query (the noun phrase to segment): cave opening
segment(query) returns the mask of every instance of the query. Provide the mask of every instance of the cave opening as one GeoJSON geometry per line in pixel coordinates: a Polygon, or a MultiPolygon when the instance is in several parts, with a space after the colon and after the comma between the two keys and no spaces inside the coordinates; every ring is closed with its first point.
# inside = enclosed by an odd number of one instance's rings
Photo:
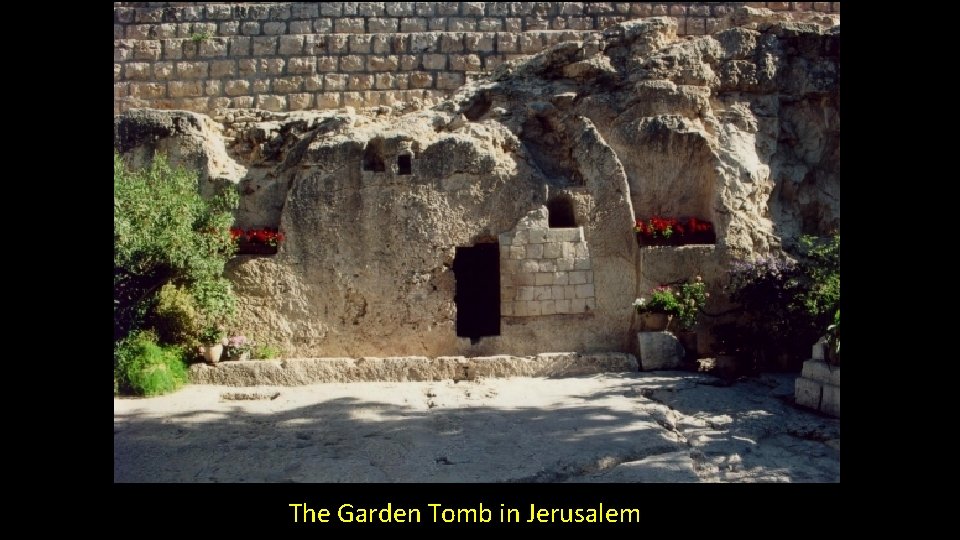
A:
{"type": "Polygon", "coordinates": [[[551,228],[570,228],[577,227],[572,200],[568,196],[560,195],[549,200],[547,204],[548,214],[548,226],[551,228]]]}

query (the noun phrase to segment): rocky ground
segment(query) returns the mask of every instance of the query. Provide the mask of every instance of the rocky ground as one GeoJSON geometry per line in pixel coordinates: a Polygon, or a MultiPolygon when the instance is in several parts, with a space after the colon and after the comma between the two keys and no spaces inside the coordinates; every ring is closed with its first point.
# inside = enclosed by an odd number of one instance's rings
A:
{"type": "Polygon", "coordinates": [[[741,380],[731,384],[705,375],[663,372],[595,375],[571,378],[519,378],[432,382],[319,384],[299,387],[233,387],[193,384],[172,395],[147,399],[119,398],[114,401],[114,480],[127,482],[840,482],[839,421],[801,410],[790,404],[794,377],[777,375],[741,380]]]}

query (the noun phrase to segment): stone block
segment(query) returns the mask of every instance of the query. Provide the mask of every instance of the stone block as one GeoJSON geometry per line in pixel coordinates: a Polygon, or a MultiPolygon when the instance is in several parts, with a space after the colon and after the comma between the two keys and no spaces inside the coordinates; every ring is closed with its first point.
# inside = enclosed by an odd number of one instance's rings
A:
{"type": "Polygon", "coordinates": [[[541,315],[545,316],[557,314],[555,300],[545,300],[541,302],[541,315]]]}
{"type": "Polygon", "coordinates": [[[591,298],[595,297],[594,286],[593,284],[586,284],[584,285],[577,285],[575,294],[577,299],[584,299],[591,298]]]}
{"type": "Polygon", "coordinates": [[[553,285],[553,277],[554,279],[553,273],[537,273],[535,280],[536,285],[553,285]]]}
{"type": "Polygon", "coordinates": [[[838,385],[824,384],[822,388],[822,397],[820,407],[820,411],[831,416],[840,417],[840,388],[838,385]]]}
{"type": "Polygon", "coordinates": [[[295,55],[302,54],[304,46],[304,35],[283,35],[279,37],[279,54],[284,55],[295,55]]]}
{"type": "Polygon", "coordinates": [[[571,300],[561,299],[563,300],[555,300],[555,306],[556,312],[562,314],[571,312],[571,300]]]}
{"type": "Polygon", "coordinates": [[[287,96],[269,95],[258,95],[256,101],[257,107],[268,111],[279,112],[287,110],[287,96]]]}
{"type": "Polygon", "coordinates": [[[316,57],[293,57],[288,60],[287,65],[287,72],[293,74],[313,74],[316,68],[316,57]]]}
{"type": "Polygon", "coordinates": [[[199,97],[203,95],[203,81],[172,81],[168,83],[168,88],[167,88],[169,97],[199,97]]]}
{"type": "Polygon", "coordinates": [[[826,384],[840,386],[840,367],[831,366],[822,360],[808,360],[803,363],[801,375],[802,377],[814,380],[826,384]]]}
{"type": "Polygon", "coordinates": [[[334,20],[334,28],[336,33],[343,34],[361,34],[365,32],[364,18],[338,18],[334,20]]]}
{"type": "Polygon", "coordinates": [[[226,81],[224,88],[225,93],[229,96],[248,95],[250,91],[250,82],[245,80],[233,80],[231,81],[226,81]]]}
{"type": "Polygon", "coordinates": [[[171,62],[158,62],[153,65],[153,75],[155,79],[160,80],[167,80],[173,77],[174,68],[174,64],[171,62]]]}
{"type": "Polygon", "coordinates": [[[404,18],[400,20],[400,32],[405,33],[412,33],[427,32],[428,28],[428,23],[427,19],[421,18],[404,18]]]}
{"type": "Polygon", "coordinates": [[[569,274],[565,271],[561,271],[559,263],[560,263],[564,260],[560,259],[556,262],[558,262],[558,271],[554,275],[554,285],[569,285],[569,274]]]}
{"type": "Polygon", "coordinates": [[[349,55],[341,58],[340,63],[340,69],[345,72],[358,71],[363,71],[365,67],[364,64],[364,57],[359,55],[349,55]]]}
{"type": "Polygon", "coordinates": [[[389,73],[377,73],[375,77],[374,87],[379,90],[389,90],[395,88],[395,83],[393,75],[389,73]]]}
{"type": "Polygon", "coordinates": [[[367,31],[371,33],[384,33],[397,32],[399,24],[399,19],[393,18],[370,18],[367,22],[367,31]]]}
{"type": "Polygon", "coordinates": [[[278,43],[278,37],[252,37],[253,51],[253,56],[272,56],[276,54],[278,43]]]}
{"type": "Polygon", "coordinates": [[[440,51],[446,53],[462,53],[464,48],[463,41],[463,33],[443,33],[440,37],[440,51]]]}
{"type": "Polygon", "coordinates": [[[679,369],[682,365],[684,350],[678,339],[671,332],[637,332],[638,352],[640,367],[643,371],[679,369]]]}
{"type": "Polygon", "coordinates": [[[551,300],[555,298],[553,295],[553,291],[551,286],[542,285],[534,287],[534,295],[532,300],[551,300]]]}
{"type": "Polygon", "coordinates": [[[557,271],[556,264],[554,260],[541,260],[538,266],[539,266],[538,271],[542,273],[549,273],[553,274],[557,271]]]}
{"type": "Polygon", "coordinates": [[[576,297],[576,285],[564,285],[564,299],[574,300],[576,297]]]}
{"type": "Polygon", "coordinates": [[[574,271],[569,273],[569,283],[572,285],[581,285],[586,284],[586,276],[585,272],[581,271],[574,271]]]}
{"type": "Polygon", "coordinates": [[[819,411],[822,395],[822,384],[817,381],[803,377],[798,377],[795,382],[795,404],[814,409],[819,411]]]}
{"type": "Polygon", "coordinates": [[[577,258],[573,260],[574,264],[573,270],[587,270],[591,269],[591,262],[589,258],[577,258]]]}
{"type": "Polygon", "coordinates": [[[367,67],[368,71],[394,71],[398,69],[399,65],[398,57],[394,55],[382,56],[375,55],[367,57],[367,67]]]}
{"type": "Polygon", "coordinates": [[[539,259],[543,257],[543,243],[532,243],[526,245],[526,252],[525,257],[528,259],[539,259]]]}
{"type": "Polygon", "coordinates": [[[127,63],[124,68],[124,77],[128,80],[151,80],[151,64],[147,63],[127,63]]]}
{"type": "Polygon", "coordinates": [[[543,258],[548,259],[556,259],[561,257],[561,245],[555,242],[551,242],[543,244],[543,258]]]}
{"type": "Polygon", "coordinates": [[[483,32],[497,32],[502,30],[503,26],[503,21],[498,18],[483,18],[478,21],[476,27],[477,30],[483,32]]]}
{"type": "Polygon", "coordinates": [[[450,65],[449,69],[457,71],[479,71],[481,67],[481,62],[479,56],[474,54],[468,54],[464,55],[458,54],[449,55],[450,65]]]}
{"type": "Polygon", "coordinates": [[[205,83],[205,95],[212,97],[220,96],[221,91],[221,81],[217,80],[207,80],[205,83]]]}
{"type": "Polygon", "coordinates": [[[428,19],[428,30],[432,32],[442,31],[446,30],[446,18],[440,17],[436,17],[428,19]]]}
{"type": "Polygon", "coordinates": [[[337,93],[323,93],[321,94],[317,94],[316,99],[316,107],[319,109],[333,109],[341,107],[341,95],[337,93]]]}
{"type": "Polygon", "coordinates": [[[359,74],[355,75],[351,75],[348,84],[348,89],[354,91],[363,91],[372,89],[374,82],[374,76],[367,74],[359,74]]]}
{"type": "Polygon", "coordinates": [[[574,260],[570,258],[561,258],[557,260],[558,272],[568,272],[574,269],[574,260]]]}
{"type": "MultiPolygon", "coordinates": [[[[520,271],[523,273],[527,273],[534,274],[538,272],[539,268],[539,262],[536,260],[526,259],[521,262],[520,271]]],[[[525,250],[525,248],[520,248],[525,250]]]]}
{"type": "Polygon", "coordinates": [[[282,77],[274,79],[273,84],[273,90],[274,92],[286,94],[287,93],[299,92],[302,88],[303,82],[303,76],[294,76],[292,77],[282,77]]]}
{"type": "Polygon", "coordinates": [[[274,21],[263,23],[262,28],[263,34],[268,35],[281,35],[286,33],[287,25],[283,22],[277,22],[274,21]]]}
{"type": "Polygon", "coordinates": [[[210,63],[210,76],[214,78],[234,77],[237,73],[236,62],[232,60],[218,60],[210,63]]]}
{"type": "Polygon", "coordinates": [[[319,72],[333,72],[338,70],[339,61],[339,57],[335,56],[318,56],[316,59],[316,70],[319,72]]]}

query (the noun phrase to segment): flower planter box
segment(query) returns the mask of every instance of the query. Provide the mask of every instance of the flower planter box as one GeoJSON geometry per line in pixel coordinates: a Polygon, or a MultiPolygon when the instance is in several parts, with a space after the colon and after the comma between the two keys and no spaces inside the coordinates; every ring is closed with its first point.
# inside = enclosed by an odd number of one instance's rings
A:
{"type": "Polygon", "coordinates": [[[662,246],[679,246],[693,244],[716,244],[716,239],[714,233],[699,233],[679,235],[675,234],[667,238],[661,236],[651,237],[637,231],[636,236],[639,247],[662,246]]]}
{"type": "Polygon", "coordinates": [[[277,247],[266,244],[244,240],[238,241],[237,254],[250,254],[273,255],[277,254],[277,247]]]}

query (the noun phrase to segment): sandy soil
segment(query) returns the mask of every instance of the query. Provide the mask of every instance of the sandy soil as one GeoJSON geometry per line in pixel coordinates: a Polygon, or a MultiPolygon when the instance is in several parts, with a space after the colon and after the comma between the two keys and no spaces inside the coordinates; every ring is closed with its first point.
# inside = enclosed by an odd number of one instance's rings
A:
{"type": "Polygon", "coordinates": [[[117,398],[114,402],[114,479],[118,482],[732,482],[840,482],[839,421],[796,408],[791,403],[793,376],[764,376],[727,385],[712,377],[687,373],[630,373],[571,378],[520,378],[422,383],[337,383],[294,387],[235,387],[191,385],[172,395],[154,398],[117,398]]]}

